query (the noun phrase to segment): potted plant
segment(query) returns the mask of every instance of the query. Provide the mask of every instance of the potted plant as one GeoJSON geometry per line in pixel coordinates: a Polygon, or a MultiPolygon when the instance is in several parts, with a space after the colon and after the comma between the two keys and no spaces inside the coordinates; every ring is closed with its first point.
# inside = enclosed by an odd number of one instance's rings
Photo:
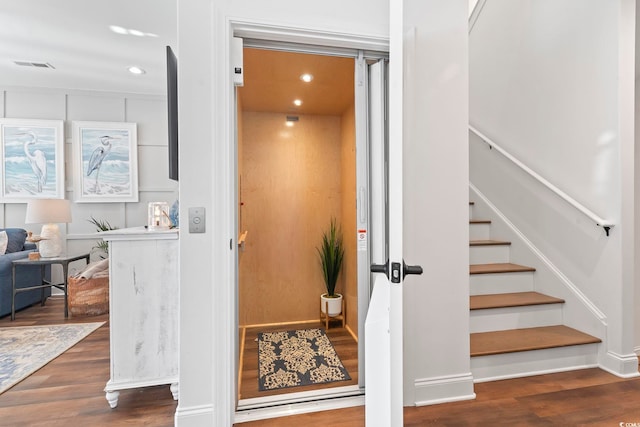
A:
{"type": "MultiPolygon", "coordinates": [[[[108,221],[104,220],[104,221],[96,219],[92,216],[87,221],[95,225],[98,232],[113,230],[117,230],[117,227],[113,227],[108,221]]],[[[105,240],[101,240],[91,249],[96,249],[100,252],[99,257],[103,260],[108,254],[108,244],[105,240]]]]}
{"type": "Polygon", "coordinates": [[[327,293],[321,295],[321,312],[331,317],[339,315],[342,310],[342,295],[335,292],[336,285],[343,261],[344,253],[342,234],[341,229],[338,228],[335,218],[332,218],[328,231],[323,232],[321,248],[316,248],[319,256],[327,293]]]}

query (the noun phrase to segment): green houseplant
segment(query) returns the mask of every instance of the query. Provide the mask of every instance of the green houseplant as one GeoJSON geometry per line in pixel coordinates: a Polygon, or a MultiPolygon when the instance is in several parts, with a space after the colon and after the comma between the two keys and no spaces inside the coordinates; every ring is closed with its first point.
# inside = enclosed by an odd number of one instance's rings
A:
{"type": "MultiPolygon", "coordinates": [[[[88,221],[95,226],[98,232],[111,230],[115,230],[118,228],[112,226],[108,221],[104,220],[98,220],[92,216],[88,221]]],[[[108,255],[108,244],[105,240],[101,240],[92,248],[98,250],[108,255]]],[[[105,255],[100,255],[100,258],[105,258],[105,255]]]]}
{"type": "Polygon", "coordinates": [[[344,248],[341,228],[338,227],[335,218],[332,218],[329,229],[323,233],[321,246],[316,249],[320,259],[323,276],[326,288],[326,294],[321,295],[321,306],[322,312],[331,316],[337,316],[342,310],[342,295],[335,292],[336,285],[341,268],[344,256],[344,248]],[[327,305],[329,306],[327,311],[327,305]]]}

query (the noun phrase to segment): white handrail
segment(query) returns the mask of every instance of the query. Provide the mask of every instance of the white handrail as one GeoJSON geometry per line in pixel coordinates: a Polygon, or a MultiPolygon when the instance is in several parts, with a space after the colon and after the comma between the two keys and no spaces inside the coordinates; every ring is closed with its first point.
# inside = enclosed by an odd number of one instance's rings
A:
{"type": "Polygon", "coordinates": [[[584,214],[595,222],[597,226],[601,227],[605,230],[607,237],[609,234],[609,230],[614,227],[614,223],[600,217],[581,204],[564,192],[555,186],[507,152],[486,136],[469,124],[469,129],[483,140],[489,147],[494,149],[541,183],[561,198],[584,214]]]}

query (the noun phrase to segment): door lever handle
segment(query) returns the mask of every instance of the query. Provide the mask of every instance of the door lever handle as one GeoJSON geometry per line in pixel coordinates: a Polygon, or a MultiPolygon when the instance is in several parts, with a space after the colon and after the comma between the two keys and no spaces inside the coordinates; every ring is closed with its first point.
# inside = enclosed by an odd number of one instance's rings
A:
{"type": "Polygon", "coordinates": [[[389,264],[387,259],[387,262],[384,264],[371,264],[370,269],[371,273],[382,273],[386,275],[388,279],[389,277],[388,264],[389,264]]]}
{"type": "Polygon", "coordinates": [[[407,265],[403,260],[403,279],[408,275],[420,275],[423,273],[423,269],[421,266],[417,265],[407,265]]]}
{"type": "MultiPolygon", "coordinates": [[[[392,278],[389,277],[389,260],[384,264],[371,264],[370,269],[371,273],[382,273],[386,275],[392,282],[396,283],[400,283],[399,274],[400,267],[399,263],[393,263],[394,268],[393,269],[394,274],[392,278]]],[[[423,274],[423,268],[418,265],[408,265],[403,261],[402,265],[402,269],[403,279],[408,275],[419,275],[423,274]]]]}

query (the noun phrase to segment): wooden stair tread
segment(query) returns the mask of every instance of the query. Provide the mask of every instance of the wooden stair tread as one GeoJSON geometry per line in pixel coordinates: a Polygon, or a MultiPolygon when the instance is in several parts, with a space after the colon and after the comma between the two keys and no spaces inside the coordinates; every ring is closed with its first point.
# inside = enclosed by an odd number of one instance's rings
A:
{"type": "Polygon", "coordinates": [[[470,338],[471,356],[472,357],[527,351],[596,343],[601,343],[600,339],[563,325],[550,326],[521,329],[476,333],[471,334],[470,338]]]}
{"type": "Polygon", "coordinates": [[[535,271],[535,268],[516,264],[508,263],[494,263],[490,264],[470,264],[470,274],[482,274],[499,273],[522,272],[531,272],[535,271]]]}
{"type": "Polygon", "coordinates": [[[491,224],[491,220],[481,219],[472,219],[468,222],[471,224],[491,224]]]}
{"type": "Polygon", "coordinates": [[[511,245],[511,242],[507,241],[493,240],[470,240],[470,246],[494,246],[507,245],[511,245]]]}
{"type": "Polygon", "coordinates": [[[563,299],[553,297],[535,292],[519,292],[517,293],[489,294],[487,295],[475,295],[470,297],[470,309],[473,310],[499,308],[552,304],[565,303],[563,299]]]}

